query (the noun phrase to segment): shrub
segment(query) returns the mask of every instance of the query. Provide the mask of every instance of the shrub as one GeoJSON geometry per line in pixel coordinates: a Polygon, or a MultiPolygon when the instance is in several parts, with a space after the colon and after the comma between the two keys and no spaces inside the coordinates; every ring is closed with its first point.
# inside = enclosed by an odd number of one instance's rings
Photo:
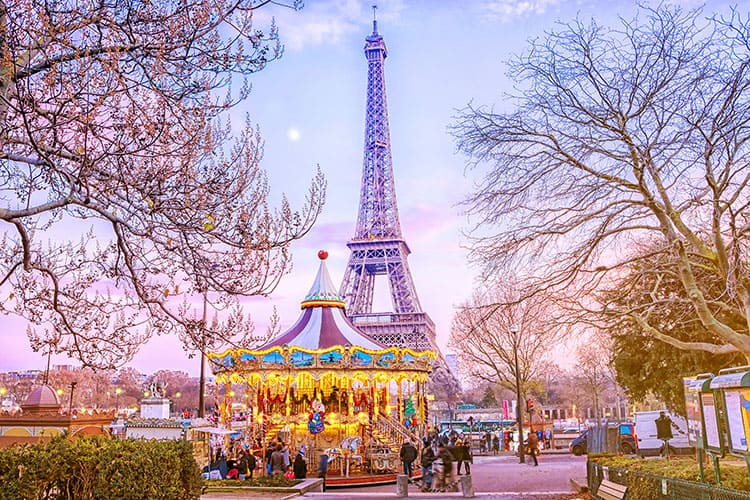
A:
{"type": "Polygon", "coordinates": [[[255,477],[251,480],[209,480],[205,482],[206,486],[221,487],[246,487],[250,486],[255,487],[289,487],[301,482],[301,480],[289,479],[282,475],[276,475],[272,476],[261,476],[255,477]]]}
{"type": "MultiPolygon", "coordinates": [[[[700,482],[700,472],[698,463],[694,457],[687,456],[673,457],[668,461],[662,458],[644,459],[601,454],[597,455],[589,455],[589,460],[606,466],[640,472],[654,476],[661,476],[689,481],[700,482]]],[[[750,491],[750,482],[747,465],[737,459],[722,459],[720,466],[721,478],[721,486],[726,488],[744,491],[750,491]]],[[[628,483],[629,491],[638,492],[639,496],[633,497],[646,500],[649,496],[645,493],[655,488],[651,485],[646,485],[651,479],[628,477],[628,483]]],[[[704,482],[710,484],[716,484],[713,463],[709,462],[704,467],[704,482]]]]}
{"type": "Polygon", "coordinates": [[[202,483],[198,467],[194,460],[190,444],[182,441],[123,441],[97,436],[93,437],[81,437],[75,440],[59,437],[44,443],[16,446],[0,449],[0,500],[26,498],[64,500],[112,499],[147,500],[153,499],[190,500],[199,499],[202,483]]]}

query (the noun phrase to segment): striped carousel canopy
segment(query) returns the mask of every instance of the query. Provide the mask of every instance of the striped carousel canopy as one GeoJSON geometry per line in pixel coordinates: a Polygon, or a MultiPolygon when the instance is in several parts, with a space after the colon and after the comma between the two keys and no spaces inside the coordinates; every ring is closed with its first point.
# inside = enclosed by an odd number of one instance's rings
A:
{"type": "Polygon", "coordinates": [[[325,371],[345,369],[362,373],[383,370],[404,373],[420,374],[425,378],[432,369],[432,364],[436,358],[435,352],[430,350],[416,351],[407,347],[386,346],[376,341],[356,328],[345,315],[345,303],[334,286],[325,263],[328,253],[322,250],[318,254],[320,261],[319,269],[312,287],[301,304],[302,314],[291,328],[264,346],[252,349],[229,349],[223,352],[207,352],[207,358],[217,379],[233,374],[242,377],[265,377],[271,373],[275,376],[288,370],[300,370],[317,373],[325,371]]]}

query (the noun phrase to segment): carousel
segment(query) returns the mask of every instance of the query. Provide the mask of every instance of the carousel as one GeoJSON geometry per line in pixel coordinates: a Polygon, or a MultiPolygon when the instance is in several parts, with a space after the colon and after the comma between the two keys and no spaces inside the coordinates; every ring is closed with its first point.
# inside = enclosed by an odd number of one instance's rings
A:
{"type": "Polygon", "coordinates": [[[426,387],[437,353],[381,345],[357,329],[345,315],[345,302],[336,291],[325,264],[327,252],[319,251],[320,266],[312,288],[301,304],[302,314],[291,328],[265,346],[255,349],[233,349],[207,355],[218,386],[222,387],[221,420],[226,428],[242,428],[245,442],[254,447],[279,437],[294,450],[304,449],[309,471],[315,471],[321,453],[329,456],[328,485],[368,484],[393,480],[401,465],[398,455],[401,444],[408,439],[419,448],[420,436],[426,435],[428,418],[426,387]],[[244,419],[238,421],[233,415],[238,407],[244,408],[244,419]]]}

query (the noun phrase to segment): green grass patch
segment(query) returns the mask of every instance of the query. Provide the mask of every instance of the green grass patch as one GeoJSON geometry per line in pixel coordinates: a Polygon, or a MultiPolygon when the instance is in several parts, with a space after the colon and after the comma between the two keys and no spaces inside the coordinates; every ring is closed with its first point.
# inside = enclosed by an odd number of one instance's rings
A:
{"type": "Polygon", "coordinates": [[[289,479],[281,475],[274,476],[264,476],[254,477],[251,481],[250,479],[242,480],[208,480],[204,481],[205,486],[210,487],[291,487],[302,482],[302,480],[296,479],[289,479]]]}
{"type": "MultiPolygon", "coordinates": [[[[700,469],[695,457],[689,456],[672,457],[669,461],[663,458],[644,459],[629,457],[600,454],[590,454],[588,460],[606,466],[640,472],[653,475],[679,479],[689,481],[700,482],[700,469]]],[[[729,458],[720,460],[721,486],[742,491],[750,491],[750,478],[748,474],[748,468],[743,461],[736,458],[729,458]]],[[[709,460],[704,466],[704,482],[710,484],[716,484],[713,462],[709,460]]]]}

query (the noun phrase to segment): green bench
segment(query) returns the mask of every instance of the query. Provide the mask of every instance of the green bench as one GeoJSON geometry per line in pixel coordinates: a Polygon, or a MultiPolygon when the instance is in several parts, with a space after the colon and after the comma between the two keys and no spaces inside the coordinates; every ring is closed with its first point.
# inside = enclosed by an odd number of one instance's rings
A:
{"type": "Polygon", "coordinates": [[[627,486],[621,485],[603,478],[596,492],[597,497],[602,500],[624,500],[627,492],[627,486]]]}

